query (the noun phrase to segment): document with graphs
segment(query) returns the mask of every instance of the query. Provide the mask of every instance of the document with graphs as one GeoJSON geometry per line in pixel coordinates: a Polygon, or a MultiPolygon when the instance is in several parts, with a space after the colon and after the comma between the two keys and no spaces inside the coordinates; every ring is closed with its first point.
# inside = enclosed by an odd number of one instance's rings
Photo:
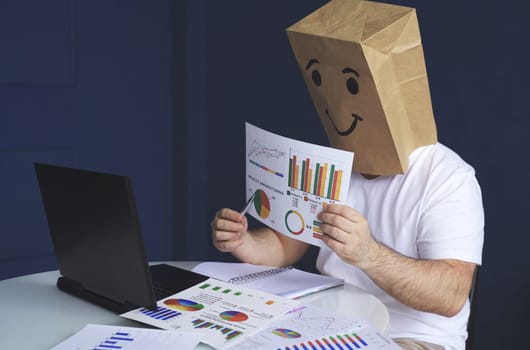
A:
{"type": "Polygon", "coordinates": [[[247,212],[262,223],[287,236],[318,246],[322,246],[320,223],[316,215],[321,211],[323,203],[340,203],[345,201],[348,193],[354,153],[308,143],[277,135],[246,123],[246,198],[249,202],[247,212]]]}
{"type": "Polygon", "coordinates": [[[300,302],[271,294],[210,278],[205,281],[157,302],[157,310],[152,310],[141,308],[124,313],[121,316],[160,328],[169,330],[192,331],[200,333],[204,336],[201,341],[217,349],[221,349],[239,341],[245,337],[266,327],[272,322],[281,318],[291,310],[298,306],[300,302]]]}
{"type": "Polygon", "coordinates": [[[273,323],[273,324],[230,348],[230,350],[267,350],[271,349],[292,350],[321,349],[330,350],[397,350],[401,349],[396,343],[368,322],[352,320],[314,307],[301,305],[283,318],[273,323]]]}
{"type": "Polygon", "coordinates": [[[202,338],[202,335],[196,332],[188,332],[176,331],[172,332],[161,330],[119,326],[92,324],[88,324],[76,333],[49,350],[63,350],[82,349],[105,350],[113,349],[132,350],[140,350],[144,349],[157,350],[170,350],[178,348],[180,350],[190,350],[195,348],[202,338]]]}

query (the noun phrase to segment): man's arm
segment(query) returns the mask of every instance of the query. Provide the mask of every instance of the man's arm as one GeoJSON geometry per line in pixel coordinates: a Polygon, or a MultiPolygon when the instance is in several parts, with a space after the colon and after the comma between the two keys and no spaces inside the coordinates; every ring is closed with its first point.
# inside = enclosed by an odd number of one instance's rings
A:
{"type": "Polygon", "coordinates": [[[378,246],[370,262],[362,263],[359,267],[368,274],[376,284],[399,301],[417,310],[439,314],[448,317],[456,315],[463,307],[469,295],[474,272],[475,264],[453,259],[429,260],[413,259],[400,254],[377,242],[378,246]]]}
{"type": "Polygon", "coordinates": [[[217,249],[224,252],[230,252],[238,259],[244,262],[255,264],[273,266],[285,266],[292,265],[302,257],[308,249],[309,245],[303,242],[292,239],[281,234],[267,227],[252,230],[248,231],[248,222],[246,217],[238,212],[228,208],[224,208],[217,212],[215,217],[211,223],[212,233],[212,242],[217,249]]]}
{"type": "Polygon", "coordinates": [[[398,253],[373,239],[366,219],[359,213],[352,208],[342,205],[328,205],[319,216],[322,221],[321,229],[325,234],[323,240],[343,261],[356,266],[362,270],[380,287],[400,302],[421,311],[436,313],[448,317],[454,316],[461,310],[468,296],[472,281],[475,264],[457,260],[428,260],[414,259],[398,253]]]}

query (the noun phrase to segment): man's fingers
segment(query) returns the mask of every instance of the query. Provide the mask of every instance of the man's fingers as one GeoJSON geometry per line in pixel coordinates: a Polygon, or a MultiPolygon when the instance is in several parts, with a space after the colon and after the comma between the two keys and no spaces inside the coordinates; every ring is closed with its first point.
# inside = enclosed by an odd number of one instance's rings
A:
{"type": "Polygon", "coordinates": [[[334,240],[339,242],[344,243],[346,239],[348,234],[341,229],[335,226],[323,223],[321,223],[320,228],[323,233],[330,238],[334,240]]]}
{"type": "Polygon", "coordinates": [[[240,239],[236,239],[232,240],[228,240],[216,241],[215,244],[218,250],[219,250],[223,252],[228,252],[232,251],[236,248],[242,244],[240,243],[242,243],[240,239]]]}
{"type": "Polygon", "coordinates": [[[218,242],[231,241],[239,239],[241,236],[242,235],[238,232],[221,231],[217,231],[215,236],[215,240],[218,242]]]}
{"type": "Polygon", "coordinates": [[[218,211],[210,224],[212,231],[212,242],[217,249],[222,252],[231,252],[238,248],[243,242],[242,235],[246,233],[248,223],[246,218],[237,211],[227,208],[223,208],[218,211]]]}
{"type": "Polygon", "coordinates": [[[348,219],[355,222],[361,222],[364,218],[359,212],[352,208],[348,206],[339,204],[331,204],[323,203],[323,209],[322,213],[329,213],[337,215],[348,219]]]}
{"type": "Polygon", "coordinates": [[[237,222],[225,220],[219,220],[214,224],[214,228],[217,230],[224,231],[238,232],[243,230],[244,226],[241,222],[237,222]]]}
{"type": "Polygon", "coordinates": [[[232,209],[228,208],[223,208],[216,213],[216,217],[221,219],[225,219],[238,222],[242,220],[243,216],[238,212],[232,209]]]}

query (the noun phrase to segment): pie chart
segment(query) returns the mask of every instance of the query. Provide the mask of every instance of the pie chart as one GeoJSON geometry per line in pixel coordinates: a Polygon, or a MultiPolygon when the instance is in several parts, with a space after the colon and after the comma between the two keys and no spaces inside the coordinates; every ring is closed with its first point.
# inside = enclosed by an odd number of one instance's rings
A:
{"type": "Polygon", "coordinates": [[[229,321],[236,322],[240,322],[244,321],[248,319],[248,315],[242,312],[236,311],[225,311],[219,314],[219,316],[223,319],[229,321]]]}
{"type": "Polygon", "coordinates": [[[266,194],[263,190],[256,190],[253,201],[256,211],[261,218],[266,218],[269,216],[270,212],[270,203],[269,199],[266,194]]]}
{"type": "Polygon", "coordinates": [[[164,304],[173,309],[175,309],[183,311],[197,311],[203,309],[204,307],[203,305],[190,300],[182,299],[168,299],[164,301],[164,304]]]}
{"type": "Polygon", "coordinates": [[[281,328],[277,328],[272,331],[272,333],[276,335],[281,337],[290,339],[297,338],[301,337],[301,334],[295,331],[289,329],[281,328]]]}

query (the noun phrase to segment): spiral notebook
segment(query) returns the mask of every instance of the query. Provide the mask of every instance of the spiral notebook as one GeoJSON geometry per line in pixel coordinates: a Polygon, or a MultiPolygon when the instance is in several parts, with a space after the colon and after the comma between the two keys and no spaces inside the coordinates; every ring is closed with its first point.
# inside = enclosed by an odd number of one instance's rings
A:
{"type": "Polygon", "coordinates": [[[226,282],[237,284],[242,284],[248,287],[292,299],[333,287],[339,286],[344,284],[343,280],[329,276],[308,272],[292,267],[282,267],[278,268],[274,267],[241,263],[211,262],[203,262],[193,268],[192,271],[226,282]]]}

